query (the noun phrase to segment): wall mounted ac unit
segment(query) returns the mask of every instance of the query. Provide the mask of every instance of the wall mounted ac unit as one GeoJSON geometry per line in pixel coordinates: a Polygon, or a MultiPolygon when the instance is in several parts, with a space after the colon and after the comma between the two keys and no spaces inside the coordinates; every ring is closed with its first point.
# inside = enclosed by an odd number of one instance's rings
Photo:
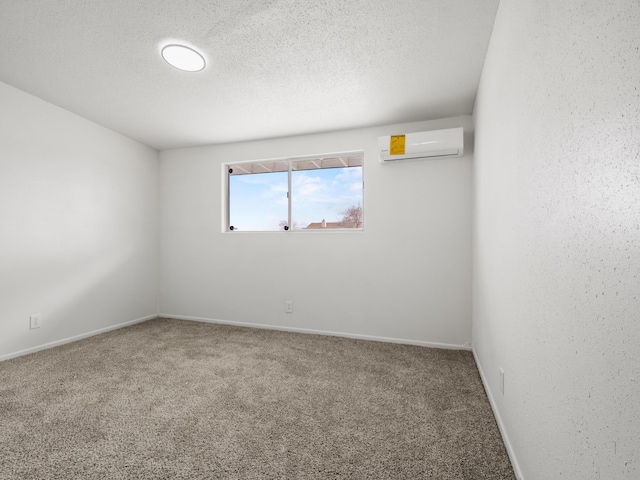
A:
{"type": "Polygon", "coordinates": [[[379,137],[378,142],[380,163],[388,163],[396,161],[432,158],[445,157],[462,157],[464,152],[463,127],[454,128],[379,137]]]}

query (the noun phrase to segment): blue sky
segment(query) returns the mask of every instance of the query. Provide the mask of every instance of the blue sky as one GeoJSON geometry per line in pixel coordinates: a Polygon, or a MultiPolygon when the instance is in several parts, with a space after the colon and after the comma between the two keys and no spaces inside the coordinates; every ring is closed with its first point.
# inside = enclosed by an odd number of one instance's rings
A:
{"type": "MultiPolygon", "coordinates": [[[[350,167],[296,171],[292,171],[292,218],[295,228],[305,228],[309,223],[323,221],[339,221],[342,217],[342,212],[351,205],[362,205],[362,167],[350,167]]],[[[230,176],[230,225],[241,231],[259,231],[280,230],[279,223],[288,217],[287,193],[288,181],[286,172],[243,175],[230,176]]]]}

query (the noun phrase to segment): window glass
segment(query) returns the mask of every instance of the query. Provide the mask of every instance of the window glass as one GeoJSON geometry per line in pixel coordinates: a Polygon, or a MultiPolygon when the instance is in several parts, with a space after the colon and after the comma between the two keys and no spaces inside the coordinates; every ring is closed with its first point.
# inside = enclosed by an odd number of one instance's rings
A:
{"type": "MultiPolygon", "coordinates": [[[[229,175],[229,223],[233,230],[246,231],[276,231],[282,229],[288,218],[288,202],[287,198],[288,184],[288,171],[282,172],[260,173],[237,175],[229,175]]],[[[230,167],[235,171],[237,166],[230,167]]]]}
{"type": "Polygon", "coordinates": [[[336,229],[363,229],[363,153],[323,157],[255,162],[228,165],[229,178],[228,229],[232,231],[319,230],[336,229]]]}
{"type": "Polygon", "coordinates": [[[292,183],[291,187],[292,203],[292,229],[352,228],[362,228],[361,210],[362,202],[362,166],[325,168],[313,169],[292,169],[292,183]],[[360,216],[354,220],[353,215],[353,210],[360,210],[360,216]]]}

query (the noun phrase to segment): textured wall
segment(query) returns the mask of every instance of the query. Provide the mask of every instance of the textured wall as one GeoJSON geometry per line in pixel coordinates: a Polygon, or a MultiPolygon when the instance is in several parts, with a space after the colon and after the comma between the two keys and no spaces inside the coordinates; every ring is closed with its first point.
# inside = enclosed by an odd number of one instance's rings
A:
{"type": "Polygon", "coordinates": [[[158,171],[156,151],[0,82],[0,358],[157,313],[157,187],[158,171]],[[29,330],[29,315],[42,314],[42,327],[36,330],[29,330]]]}
{"type": "Polygon", "coordinates": [[[471,196],[472,118],[467,116],[444,120],[208,147],[164,151],[160,153],[161,197],[161,312],[167,314],[363,336],[462,346],[471,338],[471,196]],[[222,232],[223,162],[316,154],[364,149],[364,232],[222,232]],[[378,160],[377,137],[400,132],[411,132],[457,126],[466,127],[465,157],[381,165],[378,160]],[[284,301],[294,300],[294,314],[284,314],[284,301]]]}
{"type": "Polygon", "coordinates": [[[474,348],[519,470],[527,480],[560,478],[573,479],[640,479],[640,4],[635,0],[610,2],[575,0],[556,2],[533,0],[503,0],[500,5],[476,103],[473,324],[474,348]],[[505,393],[500,393],[498,367],[505,370],[505,393]]]}

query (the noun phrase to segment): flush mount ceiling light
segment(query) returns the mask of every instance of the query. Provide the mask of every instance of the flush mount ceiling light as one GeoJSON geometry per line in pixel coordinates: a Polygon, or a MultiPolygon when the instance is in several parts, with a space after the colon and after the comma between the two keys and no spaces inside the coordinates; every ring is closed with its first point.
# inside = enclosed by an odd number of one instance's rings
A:
{"type": "Polygon", "coordinates": [[[163,59],[172,66],[183,71],[194,72],[200,71],[204,69],[206,64],[204,57],[194,49],[183,45],[173,44],[164,47],[161,52],[163,59]]]}

